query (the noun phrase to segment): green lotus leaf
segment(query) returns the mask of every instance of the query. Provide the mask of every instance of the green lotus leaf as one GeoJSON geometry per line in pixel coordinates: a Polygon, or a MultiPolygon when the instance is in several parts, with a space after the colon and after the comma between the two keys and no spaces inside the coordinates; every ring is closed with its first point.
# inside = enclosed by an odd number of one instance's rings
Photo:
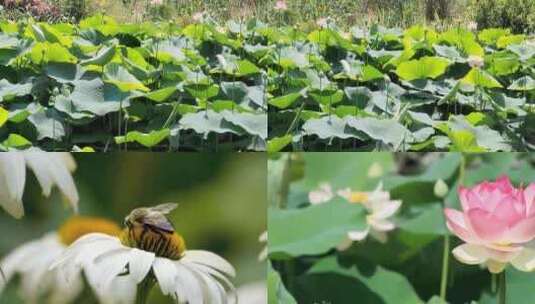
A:
{"type": "Polygon", "coordinates": [[[299,91],[295,93],[291,93],[287,95],[277,97],[273,98],[268,101],[269,104],[276,107],[280,109],[284,109],[289,107],[302,97],[302,95],[299,91]]]}
{"type": "Polygon", "coordinates": [[[128,143],[132,142],[136,142],[148,148],[156,146],[169,137],[170,133],[170,129],[163,129],[159,130],[154,130],[148,133],[144,133],[137,131],[130,131],[124,136],[115,137],[115,142],[118,144],[128,143]]]}
{"type": "Polygon", "coordinates": [[[30,54],[30,58],[32,62],[39,65],[40,64],[51,62],[68,63],[76,64],[78,60],[74,55],[72,55],[68,49],[58,43],[38,42],[32,48],[30,54]]]}
{"type": "Polygon", "coordinates": [[[529,76],[523,76],[513,81],[513,82],[508,88],[509,90],[520,91],[528,91],[535,90],[535,80],[529,76]]]}
{"type": "Polygon", "coordinates": [[[2,107],[0,107],[0,127],[2,127],[7,121],[8,120],[9,112],[2,107]]]}
{"type": "Polygon", "coordinates": [[[129,73],[127,69],[117,63],[109,63],[104,68],[104,81],[115,85],[121,90],[127,92],[134,90],[145,91],[145,92],[150,91],[143,83],[139,81],[136,77],[129,73]]]}
{"type": "Polygon", "coordinates": [[[402,79],[409,81],[419,79],[433,78],[434,79],[444,74],[447,68],[450,64],[449,60],[439,57],[424,57],[417,60],[412,60],[402,63],[397,67],[396,72],[402,79]]]}
{"type": "Polygon", "coordinates": [[[281,137],[275,137],[269,140],[267,144],[267,149],[268,153],[273,153],[278,152],[282,150],[288,145],[292,142],[293,135],[289,134],[281,137]]]}
{"type": "Polygon", "coordinates": [[[503,86],[493,77],[487,72],[483,70],[477,68],[473,68],[461,79],[461,83],[488,88],[502,88],[503,86]]]}

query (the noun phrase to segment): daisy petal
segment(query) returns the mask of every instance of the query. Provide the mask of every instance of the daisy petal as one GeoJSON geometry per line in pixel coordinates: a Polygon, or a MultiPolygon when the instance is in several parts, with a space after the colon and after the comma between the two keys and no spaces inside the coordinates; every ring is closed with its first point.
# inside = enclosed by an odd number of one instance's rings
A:
{"type": "Polygon", "coordinates": [[[164,295],[174,295],[176,291],[176,285],[175,281],[177,270],[174,263],[170,260],[165,258],[160,258],[156,257],[153,266],[154,273],[159,284],[161,290],[164,295]]]}
{"type": "Polygon", "coordinates": [[[193,304],[203,304],[203,292],[200,285],[199,278],[194,274],[194,270],[180,262],[175,262],[176,272],[177,277],[176,278],[177,282],[181,283],[184,287],[184,296],[188,303],[193,304]]]}
{"type": "Polygon", "coordinates": [[[144,251],[137,249],[131,249],[128,262],[130,275],[138,285],[147,275],[151,268],[155,258],[155,254],[151,252],[144,251]]]}
{"type": "Polygon", "coordinates": [[[19,153],[6,152],[0,156],[0,172],[4,172],[0,177],[0,205],[11,215],[16,218],[20,218],[24,215],[24,211],[22,203],[22,199],[26,175],[26,170],[23,156],[19,153]]]}
{"type": "Polygon", "coordinates": [[[234,267],[231,264],[221,257],[213,253],[208,251],[198,250],[186,250],[183,260],[205,265],[211,267],[232,277],[236,275],[234,267]]]}

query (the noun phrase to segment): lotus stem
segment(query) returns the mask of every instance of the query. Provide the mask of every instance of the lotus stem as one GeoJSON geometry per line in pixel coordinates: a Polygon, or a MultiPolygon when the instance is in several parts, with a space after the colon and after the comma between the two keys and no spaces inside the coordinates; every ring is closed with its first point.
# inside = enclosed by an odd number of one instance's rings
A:
{"type": "Polygon", "coordinates": [[[440,289],[440,297],[445,303],[446,301],[447,288],[448,276],[449,262],[450,240],[450,236],[447,232],[444,238],[443,251],[442,271],[440,289]]]}
{"type": "Polygon", "coordinates": [[[501,272],[499,276],[499,288],[498,293],[499,291],[498,298],[498,304],[506,304],[506,275],[505,270],[501,272]]]}

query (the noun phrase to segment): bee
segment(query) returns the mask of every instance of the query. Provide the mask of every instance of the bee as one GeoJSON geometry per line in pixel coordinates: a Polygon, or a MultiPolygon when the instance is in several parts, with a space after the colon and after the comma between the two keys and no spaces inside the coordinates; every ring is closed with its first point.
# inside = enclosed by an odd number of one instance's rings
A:
{"type": "Polygon", "coordinates": [[[181,258],[185,250],[185,243],[183,238],[175,230],[172,224],[166,216],[178,206],[174,203],[167,203],[152,207],[145,207],[134,209],[125,219],[125,229],[122,239],[127,245],[147,251],[154,252],[156,256],[169,258],[177,260],[181,258]]]}

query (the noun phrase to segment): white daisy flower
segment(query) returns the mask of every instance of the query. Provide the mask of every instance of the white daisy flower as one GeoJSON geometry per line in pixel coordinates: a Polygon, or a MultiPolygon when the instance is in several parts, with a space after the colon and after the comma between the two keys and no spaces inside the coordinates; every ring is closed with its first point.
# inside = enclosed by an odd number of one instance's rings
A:
{"type": "MultiPolygon", "coordinates": [[[[40,239],[34,240],[22,245],[6,256],[0,263],[5,276],[5,280],[0,280],[0,294],[8,281],[20,275],[20,296],[27,303],[40,303],[61,304],[72,303],[82,292],[84,288],[84,279],[81,270],[74,273],[69,284],[65,284],[62,274],[56,270],[48,270],[54,261],[61,256],[66,249],[75,239],[89,232],[101,232],[111,234],[118,234],[122,230],[114,223],[100,218],[80,217],[74,217],[69,220],[57,231],[48,233],[40,239]]],[[[118,287],[125,284],[119,280],[115,280],[114,288],[96,294],[101,303],[127,303],[133,300],[131,290],[124,293],[117,292],[118,287]],[[120,298],[124,301],[113,301],[120,298]]]]}
{"type": "Polygon", "coordinates": [[[349,189],[344,189],[337,192],[337,194],[345,198],[352,203],[361,203],[369,213],[366,217],[367,225],[366,229],[362,231],[348,231],[347,238],[338,248],[340,250],[344,250],[348,248],[353,241],[363,241],[369,234],[374,238],[383,243],[387,241],[387,236],[386,232],[393,230],[396,226],[389,218],[393,216],[399,209],[402,202],[399,200],[390,200],[390,193],[382,190],[382,183],[380,183],[373,192],[353,192],[349,189]]]}
{"type": "Polygon", "coordinates": [[[70,153],[52,153],[46,152],[36,149],[32,149],[24,151],[0,153],[0,204],[8,213],[17,218],[21,218],[24,214],[22,200],[26,178],[26,166],[32,170],[41,186],[44,196],[49,197],[52,188],[55,184],[66,197],[68,201],[76,212],[78,211],[78,205],[79,196],[71,174],[76,168],[76,164],[70,153]]]}
{"type": "Polygon", "coordinates": [[[146,303],[146,296],[154,283],[158,284],[163,294],[170,296],[179,303],[198,304],[209,303],[224,304],[229,302],[228,293],[232,293],[234,287],[229,278],[235,276],[235,271],[231,264],[221,257],[209,251],[197,250],[186,250],[183,238],[175,232],[171,224],[163,215],[174,209],[175,204],[166,204],[151,208],[142,208],[136,209],[125,219],[126,227],[120,237],[111,236],[100,233],[93,233],[85,235],[72,244],[54,264],[51,268],[61,270],[65,275],[68,282],[71,274],[83,269],[89,278],[89,282],[95,290],[108,290],[114,280],[119,277],[131,279],[132,285],[138,288],[136,296],[138,302],[146,303]]]}

